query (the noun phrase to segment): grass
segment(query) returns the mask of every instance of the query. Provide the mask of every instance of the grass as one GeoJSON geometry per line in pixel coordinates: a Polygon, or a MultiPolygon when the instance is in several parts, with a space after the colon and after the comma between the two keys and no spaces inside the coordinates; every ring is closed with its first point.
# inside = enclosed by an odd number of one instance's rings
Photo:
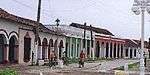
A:
{"type": "Polygon", "coordinates": [[[130,64],[128,66],[129,71],[130,70],[136,68],[138,68],[139,64],[139,61],[138,63],[130,64]]]}
{"type": "MultiPolygon", "coordinates": [[[[138,67],[139,63],[140,62],[136,63],[130,64],[128,66],[129,71],[130,70],[138,67]]],[[[114,70],[124,70],[124,66],[119,66],[121,67],[114,68],[114,70]]]]}
{"type": "Polygon", "coordinates": [[[0,75],[18,75],[15,69],[5,68],[7,69],[1,70],[0,71],[0,75]]]}

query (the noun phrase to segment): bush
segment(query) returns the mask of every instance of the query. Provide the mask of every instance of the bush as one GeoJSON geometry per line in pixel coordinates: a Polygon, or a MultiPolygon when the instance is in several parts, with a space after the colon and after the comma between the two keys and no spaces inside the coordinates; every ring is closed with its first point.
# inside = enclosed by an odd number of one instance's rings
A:
{"type": "Polygon", "coordinates": [[[130,64],[129,63],[128,68],[131,69],[139,66],[137,65],[140,63],[132,63],[134,64],[130,64]]]}
{"type": "Polygon", "coordinates": [[[0,75],[17,75],[17,72],[13,69],[6,68],[5,70],[1,70],[0,73],[0,75]]]}
{"type": "Polygon", "coordinates": [[[114,68],[113,70],[124,70],[124,66],[119,66],[121,67],[114,68]]]}

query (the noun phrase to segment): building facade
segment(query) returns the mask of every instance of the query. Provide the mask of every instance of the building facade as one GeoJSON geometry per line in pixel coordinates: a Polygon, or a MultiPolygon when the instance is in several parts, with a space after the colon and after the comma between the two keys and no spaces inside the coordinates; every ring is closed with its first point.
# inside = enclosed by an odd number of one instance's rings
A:
{"type": "Polygon", "coordinates": [[[30,63],[33,59],[36,63],[37,60],[43,60],[43,61],[48,59],[50,57],[48,56],[51,51],[51,50],[55,50],[56,55],[59,59],[59,50],[60,52],[63,48],[64,49],[65,42],[65,37],[64,35],[60,33],[56,33],[55,31],[50,30],[42,25],[43,24],[39,24],[39,33],[38,44],[36,47],[35,38],[35,27],[37,27],[37,22],[32,20],[27,19],[16,16],[7,12],[2,9],[0,9],[0,63],[30,63]]]}
{"type": "Polygon", "coordinates": [[[97,58],[124,58],[125,54],[124,55],[125,50],[124,49],[125,41],[124,40],[119,38],[115,38],[114,36],[106,35],[96,35],[96,52],[95,50],[96,54],[95,54],[97,58]]]}
{"type": "MultiPolygon", "coordinates": [[[[84,25],[75,23],[73,23],[69,25],[59,25],[58,27],[55,25],[47,25],[39,24],[35,21],[20,17],[14,15],[7,12],[0,8],[0,63],[4,63],[2,64],[9,63],[26,63],[28,64],[32,62],[32,61],[41,63],[42,64],[49,59],[50,59],[50,55],[53,50],[57,58],[58,59],[62,58],[65,52],[65,56],[71,58],[79,58],[79,55],[82,49],[85,53],[87,58],[95,57],[100,58],[139,58],[140,42],[141,41],[128,39],[123,39],[115,37],[111,32],[105,29],[98,28],[84,25]],[[37,42],[35,42],[36,32],[36,27],[38,27],[38,37],[37,42]]],[[[149,56],[150,58],[150,42],[145,42],[145,54],[149,56]]]]}
{"type": "MultiPolygon", "coordinates": [[[[83,45],[84,35],[84,29],[78,28],[72,26],[66,25],[59,25],[58,27],[55,25],[46,25],[46,27],[48,27],[50,29],[57,29],[62,32],[64,32],[62,33],[66,36],[65,47],[66,57],[73,58],[79,58],[79,55],[81,51],[82,50],[84,49],[83,45]]],[[[91,35],[89,30],[86,30],[85,35],[86,33],[85,40],[85,49],[84,51],[86,55],[86,57],[92,57],[91,41],[91,35]]]]}

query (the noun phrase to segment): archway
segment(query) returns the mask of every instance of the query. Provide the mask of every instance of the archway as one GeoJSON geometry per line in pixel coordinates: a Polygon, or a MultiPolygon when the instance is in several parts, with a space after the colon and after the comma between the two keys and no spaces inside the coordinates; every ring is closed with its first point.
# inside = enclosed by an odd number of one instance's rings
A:
{"type": "Polygon", "coordinates": [[[65,47],[66,45],[65,49],[66,47],[65,53],[65,57],[69,57],[68,54],[68,49],[69,45],[67,41],[65,47]]]}
{"type": "Polygon", "coordinates": [[[128,49],[126,49],[126,57],[128,57],[128,49]]]}
{"type": "Polygon", "coordinates": [[[134,57],[136,57],[136,49],[134,49],[134,57]]]}
{"type": "Polygon", "coordinates": [[[79,57],[79,53],[80,47],[78,42],[77,47],[77,57],[79,57]]]}
{"type": "Polygon", "coordinates": [[[56,55],[56,59],[58,56],[58,51],[57,40],[55,40],[54,47],[54,54],[56,55]]]}
{"type": "Polygon", "coordinates": [[[108,58],[109,50],[109,43],[107,41],[106,46],[106,58],[108,58]]]}
{"type": "Polygon", "coordinates": [[[118,45],[117,49],[118,47],[117,52],[117,57],[120,58],[120,44],[118,44],[118,45]]]}
{"type": "Polygon", "coordinates": [[[53,39],[51,39],[49,40],[48,53],[48,57],[50,60],[50,55],[53,49],[52,50],[53,46],[53,39]]]}
{"type": "Polygon", "coordinates": [[[46,57],[46,55],[47,51],[46,53],[47,45],[47,39],[45,37],[42,42],[42,59],[44,60],[46,57]]]}
{"type": "Polygon", "coordinates": [[[18,55],[17,57],[18,53],[18,47],[17,43],[18,43],[16,36],[13,35],[13,37],[12,35],[9,41],[9,62],[12,63],[17,63],[18,61],[18,55]]]}
{"type": "Polygon", "coordinates": [[[132,49],[130,49],[130,58],[132,58],[132,49]]]}
{"type": "Polygon", "coordinates": [[[62,54],[64,46],[63,45],[63,41],[61,39],[59,46],[59,58],[62,58],[62,54]]]}
{"type": "Polygon", "coordinates": [[[87,57],[90,56],[90,40],[87,40],[87,57]]]}
{"type": "Polygon", "coordinates": [[[100,47],[99,44],[100,46],[99,42],[100,41],[97,41],[96,46],[96,57],[99,58],[100,47]]]}
{"type": "Polygon", "coordinates": [[[123,58],[123,44],[121,44],[121,58],[123,58]]]}
{"type": "Polygon", "coordinates": [[[1,64],[4,60],[4,55],[5,57],[4,52],[6,47],[5,44],[7,44],[5,35],[1,34],[0,35],[0,62],[1,64]]]}
{"type": "Polygon", "coordinates": [[[30,60],[31,48],[31,39],[29,34],[28,31],[24,37],[24,62],[29,62],[30,60]]]}
{"type": "Polygon", "coordinates": [[[116,42],[114,45],[114,58],[116,58],[116,42]]]}

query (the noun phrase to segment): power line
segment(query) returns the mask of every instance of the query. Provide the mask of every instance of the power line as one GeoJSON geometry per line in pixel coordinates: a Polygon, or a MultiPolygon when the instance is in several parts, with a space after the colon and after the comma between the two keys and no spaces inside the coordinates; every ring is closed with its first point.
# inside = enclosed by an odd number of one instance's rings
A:
{"type": "MultiPolygon", "coordinates": [[[[37,11],[38,10],[28,5],[16,0],[11,0],[14,1],[16,3],[28,8],[33,11],[37,11]]],[[[51,16],[47,10],[42,9],[44,14],[49,15],[47,16],[51,16]]]]}

